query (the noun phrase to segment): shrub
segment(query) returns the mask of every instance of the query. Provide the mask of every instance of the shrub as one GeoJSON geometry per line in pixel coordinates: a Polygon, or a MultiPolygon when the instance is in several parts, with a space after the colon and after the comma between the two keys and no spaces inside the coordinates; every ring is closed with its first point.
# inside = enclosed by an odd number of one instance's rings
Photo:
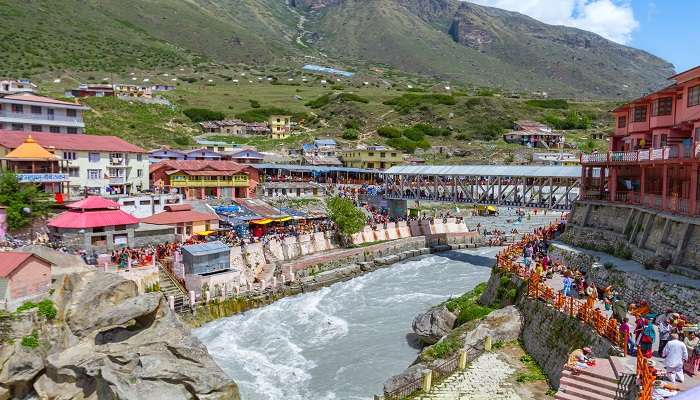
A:
{"type": "Polygon", "coordinates": [[[187,108],[183,112],[192,122],[196,123],[200,122],[218,120],[222,120],[226,118],[224,113],[202,108],[187,108]]]}
{"type": "Polygon", "coordinates": [[[343,93],[338,96],[339,100],[343,102],[350,102],[369,103],[369,99],[365,98],[353,93],[343,93]]]}
{"type": "Polygon", "coordinates": [[[455,338],[446,338],[431,346],[424,352],[424,356],[429,359],[441,359],[446,357],[456,352],[461,347],[461,343],[455,338]]]}
{"type": "Polygon", "coordinates": [[[417,124],[410,128],[421,132],[425,135],[432,136],[449,136],[451,133],[449,129],[443,128],[434,127],[428,124],[417,124]]]}
{"type": "Polygon", "coordinates": [[[176,144],[182,146],[186,146],[190,144],[191,142],[191,138],[187,136],[181,135],[183,136],[176,136],[173,140],[176,144]]]}
{"type": "Polygon", "coordinates": [[[350,140],[357,140],[359,136],[359,134],[357,130],[353,129],[346,129],[343,134],[342,137],[343,139],[350,140]]]}
{"type": "Polygon", "coordinates": [[[567,101],[562,99],[534,99],[526,101],[526,104],[533,107],[543,108],[550,109],[568,109],[569,105],[567,101]]]}
{"type": "Polygon", "coordinates": [[[398,149],[411,154],[415,152],[416,148],[419,148],[417,143],[405,138],[391,138],[386,141],[386,144],[391,147],[398,149]]]}
{"type": "Polygon", "coordinates": [[[479,88],[476,93],[477,96],[486,97],[490,97],[494,96],[496,92],[495,91],[494,89],[483,87],[484,88],[479,88]]]}
{"type": "Polygon", "coordinates": [[[330,98],[331,94],[329,93],[328,93],[306,103],[305,105],[308,107],[316,109],[323,107],[330,103],[330,98]]]}
{"type": "Polygon", "coordinates": [[[495,121],[484,121],[475,128],[475,137],[484,140],[495,140],[501,137],[505,129],[499,122],[495,121]]]}
{"type": "Polygon", "coordinates": [[[590,127],[590,118],[577,112],[572,111],[564,117],[558,117],[554,115],[547,115],[543,118],[543,122],[551,126],[556,129],[563,130],[582,129],[586,129],[590,127]]]}
{"type": "Polygon", "coordinates": [[[255,108],[253,109],[259,108],[261,107],[260,103],[256,100],[252,99],[249,99],[249,101],[251,108],[255,108]]]}
{"type": "Polygon", "coordinates": [[[344,123],[344,127],[348,129],[353,129],[357,130],[359,129],[361,125],[361,121],[356,119],[351,119],[349,120],[348,120],[344,123]]]}
{"type": "Polygon", "coordinates": [[[340,232],[348,236],[358,232],[364,227],[366,220],[365,214],[359,209],[355,207],[352,201],[346,198],[334,197],[328,200],[327,205],[328,216],[331,221],[333,221],[338,228],[340,232]]]}
{"type": "Polygon", "coordinates": [[[343,90],[346,88],[342,85],[338,84],[335,84],[331,86],[332,91],[333,90],[336,90],[341,91],[339,90],[343,90]]]}
{"type": "Polygon", "coordinates": [[[399,138],[402,136],[402,132],[400,129],[393,127],[389,126],[385,126],[377,129],[377,132],[380,136],[391,139],[394,138],[399,138]]]}
{"type": "Polygon", "coordinates": [[[37,307],[37,304],[30,301],[25,301],[23,304],[18,307],[15,311],[16,313],[20,313],[37,307]]]}
{"type": "Polygon", "coordinates": [[[53,320],[57,314],[57,310],[53,303],[50,299],[45,299],[37,304],[38,309],[38,313],[43,316],[48,320],[53,320]]]}
{"type": "Polygon", "coordinates": [[[420,129],[414,128],[408,128],[403,131],[403,136],[413,141],[420,141],[424,140],[424,134],[420,129]]]}
{"type": "Polygon", "coordinates": [[[39,345],[38,336],[38,332],[35,330],[29,335],[23,337],[21,341],[21,345],[28,348],[37,348],[39,345]]]}

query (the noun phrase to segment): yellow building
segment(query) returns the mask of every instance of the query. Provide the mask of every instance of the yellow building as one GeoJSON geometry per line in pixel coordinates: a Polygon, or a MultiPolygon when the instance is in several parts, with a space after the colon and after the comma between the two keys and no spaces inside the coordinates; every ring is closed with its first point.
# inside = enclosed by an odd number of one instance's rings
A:
{"type": "Polygon", "coordinates": [[[291,131],[291,116],[275,115],[270,116],[268,121],[270,126],[271,134],[272,139],[282,139],[286,138],[290,135],[291,131]]]}
{"type": "Polygon", "coordinates": [[[343,150],[342,155],[342,162],[345,167],[372,169],[387,169],[393,166],[403,164],[403,156],[400,151],[382,146],[371,146],[366,149],[343,150]]]}

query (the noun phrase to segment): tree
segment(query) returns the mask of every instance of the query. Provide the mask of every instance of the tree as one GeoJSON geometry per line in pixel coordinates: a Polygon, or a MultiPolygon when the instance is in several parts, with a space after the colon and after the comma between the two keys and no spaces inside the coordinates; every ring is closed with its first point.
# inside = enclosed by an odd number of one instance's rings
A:
{"type": "Polygon", "coordinates": [[[328,200],[327,207],[329,219],[335,223],[340,233],[346,237],[347,237],[362,230],[366,222],[366,215],[358,208],[354,205],[352,201],[346,198],[342,198],[336,196],[328,200]]]}
{"type": "Polygon", "coordinates": [[[18,181],[16,175],[10,172],[4,172],[0,177],[0,205],[6,206],[7,219],[8,227],[12,230],[17,230],[29,224],[32,218],[41,217],[46,216],[50,206],[49,195],[41,191],[34,185],[29,184],[21,185],[18,181]],[[25,209],[31,210],[29,215],[25,209]]]}

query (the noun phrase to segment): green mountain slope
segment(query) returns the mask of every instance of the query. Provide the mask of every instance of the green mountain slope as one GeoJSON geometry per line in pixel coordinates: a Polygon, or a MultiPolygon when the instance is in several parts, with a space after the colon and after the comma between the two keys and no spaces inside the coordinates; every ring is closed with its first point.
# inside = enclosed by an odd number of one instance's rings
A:
{"type": "Polygon", "coordinates": [[[29,76],[46,71],[65,70],[107,72],[125,72],[132,69],[154,70],[196,65],[204,61],[246,65],[285,64],[297,66],[308,56],[320,57],[316,62],[350,67],[382,65],[443,80],[480,86],[494,86],[523,91],[545,91],[558,96],[583,97],[629,97],[659,86],[673,71],[672,65],[648,53],[616,44],[591,33],[571,28],[547,25],[520,14],[453,0],[42,0],[23,1],[0,0],[0,19],[7,28],[0,35],[0,76],[29,76]]]}

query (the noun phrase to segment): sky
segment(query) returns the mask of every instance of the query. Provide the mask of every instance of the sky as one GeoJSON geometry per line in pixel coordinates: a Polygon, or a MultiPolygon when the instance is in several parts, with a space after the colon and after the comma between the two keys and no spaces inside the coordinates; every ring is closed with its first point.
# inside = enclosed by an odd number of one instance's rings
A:
{"type": "Polygon", "coordinates": [[[696,28],[700,22],[700,0],[468,0],[474,3],[520,12],[546,23],[570,26],[594,32],[610,40],[647,51],[672,63],[678,72],[700,65],[700,31],[696,28]]]}

